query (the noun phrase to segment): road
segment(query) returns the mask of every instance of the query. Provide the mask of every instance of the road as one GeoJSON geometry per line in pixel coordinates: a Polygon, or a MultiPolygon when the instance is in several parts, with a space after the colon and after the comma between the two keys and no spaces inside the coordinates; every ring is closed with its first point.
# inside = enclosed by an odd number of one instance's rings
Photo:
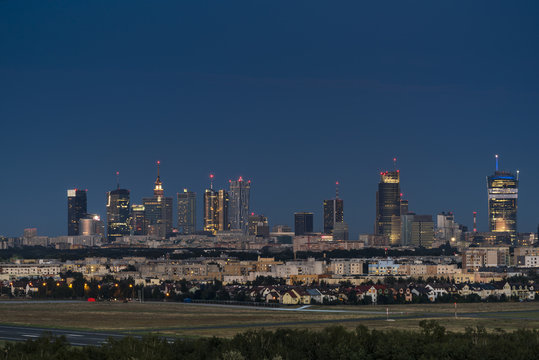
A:
{"type": "Polygon", "coordinates": [[[69,343],[75,346],[100,345],[106,342],[109,337],[120,339],[126,336],[125,334],[109,332],[99,332],[87,331],[69,330],[55,329],[34,327],[7,325],[0,325],[0,340],[13,341],[24,341],[30,339],[35,339],[46,333],[56,336],[65,336],[69,343]]]}

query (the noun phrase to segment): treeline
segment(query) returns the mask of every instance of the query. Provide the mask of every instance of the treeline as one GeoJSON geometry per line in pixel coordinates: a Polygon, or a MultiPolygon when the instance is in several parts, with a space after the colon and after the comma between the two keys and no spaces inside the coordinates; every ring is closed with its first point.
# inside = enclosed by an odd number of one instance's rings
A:
{"type": "Polygon", "coordinates": [[[283,329],[272,331],[260,330],[241,333],[231,339],[215,338],[179,339],[171,343],[156,336],[150,336],[139,339],[129,337],[119,340],[110,339],[103,346],[71,347],[64,338],[45,337],[20,343],[7,343],[1,348],[0,358],[24,360],[35,359],[115,359],[157,359],[161,360],[172,359],[274,360],[281,359],[299,360],[304,359],[437,359],[535,359],[539,351],[539,330],[519,330],[512,332],[497,331],[488,332],[483,328],[468,328],[462,333],[449,332],[434,321],[421,321],[421,331],[390,330],[384,331],[370,330],[361,325],[354,331],[349,331],[342,327],[332,327],[319,331],[283,329]]]}

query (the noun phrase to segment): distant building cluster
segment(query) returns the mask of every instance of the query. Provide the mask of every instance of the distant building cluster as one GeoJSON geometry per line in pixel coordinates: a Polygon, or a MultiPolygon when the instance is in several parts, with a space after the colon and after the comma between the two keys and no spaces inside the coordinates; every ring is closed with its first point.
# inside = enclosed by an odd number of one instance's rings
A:
{"type": "Polygon", "coordinates": [[[453,212],[443,212],[435,215],[427,214],[417,214],[410,209],[409,201],[403,197],[400,170],[382,171],[376,194],[373,233],[361,234],[355,239],[350,239],[349,228],[344,216],[344,201],[339,195],[339,181],[335,185],[335,198],[322,200],[323,214],[320,233],[316,231],[315,217],[313,211],[299,211],[293,214],[293,228],[286,225],[275,225],[271,232],[268,217],[250,211],[251,181],[240,176],[237,180],[229,180],[228,189],[214,189],[214,175],[210,174],[210,183],[202,197],[202,210],[198,207],[197,194],[187,189],[177,193],[176,200],[177,216],[175,227],[173,221],[173,198],[165,195],[160,175],[160,162],[157,163],[157,176],[151,197],[144,197],[141,204],[132,204],[129,190],[117,187],[106,194],[106,220],[98,214],[90,214],[87,210],[87,190],[69,189],[67,193],[67,236],[54,238],[39,236],[36,229],[26,229],[22,238],[0,238],[0,247],[5,248],[13,246],[52,246],[64,248],[88,246],[114,246],[169,247],[182,246],[239,249],[258,249],[272,246],[276,251],[290,247],[295,251],[322,251],[359,249],[365,247],[435,248],[446,244],[462,249],[471,246],[491,247],[500,246],[531,246],[537,243],[537,233],[519,233],[517,227],[517,207],[519,176],[499,169],[496,156],[496,171],[486,178],[488,201],[488,232],[477,231],[477,212],[473,212],[473,226],[472,230],[456,221],[453,212]],[[202,228],[197,227],[197,211],[202,213],[202,228]]]}

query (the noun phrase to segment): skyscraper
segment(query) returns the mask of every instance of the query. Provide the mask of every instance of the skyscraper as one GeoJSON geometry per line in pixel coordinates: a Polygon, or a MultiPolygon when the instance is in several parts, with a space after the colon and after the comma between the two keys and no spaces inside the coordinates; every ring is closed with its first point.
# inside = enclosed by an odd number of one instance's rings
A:
{"type": "Polygon", "coordinates": [[[164,197],[164,192],[160,178],[160,163],[158,160],[157,165],[158,174],[155,183],[154,192],[154,196],[149,198],[143,198],[143,203],[145,210],[145,220],[147,227],[146,234],[162,239],[168,238],[172,232],[172,197],[164,197]]]}
{"type": "Polygon", "coordinates": [[[250,188],[251,184],[250,180],[245,182],[241,176],[237,181],[230,180],[229,183],[229,213],[228,213],[230,225],[230,229],[237,229],[241,230],[245,233],[247,233],[249,220],[250,192],[250,188]]]}
{"type": "Polygon", "coordinates": [[[204,195],[204,231],[211,232],[215,234],[218,230],[219,226],[218,209],[219,206],[218,193],[212,189],[206,189],[204,195]]]}
{"type": "Polygon", "coordinates": [[[144,205],[133,204],[131,207],[131,227],[134,235],[147,235],[147,227],[145,219],[145,209],[144,205]]]}
{"type": "Polygon", "coordinates": [[[206,189],[204,195],[204,231],[212,232],[214,235],[219,231],[225,231],[230,230],[229,215],[229,195],[225,190],[213,191],[213,181],[214,175],[210,173],[210,189],[206,189]]]}
{"type": "Polygon", "coordinates": [[[388,171],[379,173],[381,178],[376,195],[376,208],[375,235],[384,235],[388,237],[391,244],[397,245],[400,241],[400,227],[391,224],[398,218],[400,219],[401,196],[400,187],[400,174],[399,169],[395,171],[388,171]]]}
{"type": "Polygon", "coordinates": [[[313,213],[307,212],[300,212],[294,214],[294,222],[295,226],[294,229],[295,235],[302,235],[313,232],[313,213]]]}
{"type": "Polygon", "coordinates": [[[498,155],[496,155],[496,169],[495,174],[487,177],[488,205],[489,228],[491,232],[506,232],[510,233],[512,241],[515,241],[517,237],[517,210],[518,188],[518,170],[516,177],[513,173],[498,170],[498,155]]]}
{"type": "Polygon", "coordinates": [[[323,209],[324,213],[323,217],[324,223],[324,233],[328,234],[332,234],[336,223],[341,223],[344,221],[343,216],[343,200],[339,199],[338,188],[339,183],[337,181],[336,186],[336,195],[335,199],[324,200],[323,205],[323,209]]]}
{"type": "Polygon", "coordinates": [[[196,230],[196,193],[184,189],[182,193],[177,193],[178,224],[178,232],[181,234],[194,234],[196,230]]]}
{"type": "Polygon", "coordinates": [[[119,182],[117,187],[118,188],[107,193],[107,232],[108,240],[112,242],[119,238],[130,234],[130,194],[129,190],[119,188],[119,182]]]}
{"type": "Polygon", "coordinates": [[[67,218],[68,226],[68,236],[74,236],[79,235],[79,224],[80,220],[86,216],[87,212],[87,194],[86,190],[73,189],[67,190],[68,204],[68,220],[67,218]]]}
{"type": "Polygon", "coordinates": [[[217,212],[218,224],[218,231],[226,231],[230,230],[229,211],[229,194],[224,190],[219,190],[217,195],[218,201],[218,208],[217,212]]]}

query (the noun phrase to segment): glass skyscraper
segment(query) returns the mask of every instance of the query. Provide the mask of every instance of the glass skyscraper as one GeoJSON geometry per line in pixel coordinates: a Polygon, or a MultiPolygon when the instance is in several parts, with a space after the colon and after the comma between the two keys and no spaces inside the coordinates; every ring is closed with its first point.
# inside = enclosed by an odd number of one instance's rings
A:
{"type": "Polygon", "coordinates": [[[508,232],[511,236],[512,241],[515,241],[517,237],[517,211],[518,189],[518,179],[514,174],[503,171],[495,171],[494,175],[488,176],[487,179],[488,203],[488,208],[489,230],[492,232],[508,232]]]}
{"type": "Polygon", "coordinates": [[[307,212],[300,212],[294,214],[294,229],[295,235],[302,235],[313,232],[313,213],[307,212]]]}
{"type": "Polygon", "coordinates": [[[228,213],[230,225],[230,229],[239,229],[246,233],[247,233],[248,229],[250,209],[250,181],[244,181],[241,176],[237,181],[230,180],[229,191],[228,193],[229,197],[229,213],[228,213]]]}
{"type": "Polygon", "coordinates": [[[343,216],[343,199],[334,198],[336,199],[324,200],[323,205],[324,215],[323,213],[324,221],[324,233],[328,234],[332,234],[336,223],[341,223],[344,221],[343,216]]]}
{"type": "Polygon", "coordinates": [[[177,193],[178,224],[178,232],[181,234],[194,234],[196,230],[196,193],[184,189],[182,193],[177,193]]]}
{"type": "Polygon", "coordinates": [[[376,195],[376,208],[375,235],[384,235],[388,237],[392,245],[397,245],[400,241],[400,226],[392,226],[392,220],[399,218],[400,220],[401,195],[400,186],[400,174],[399,169],[395,171],[388,171],[379,173],[381,178],[376,195]]]}
{"type": "Polygon", "coordinates": [[[108,239],[111,243],[121,237],[126,236],[130,234],[130,194],[129,190],[118,188],[107,193],[107,203],[106,207],[107,211],[107,233],[108,239]]]}
{"type": "Polygon", "coordinates": [[[67,190],[68,206],[68,220],[67,218],[68,226],[68,236],[76,236],[80,234],[79,227],[79,221],[87,215],[87,191],[78,189],[71,189],[67,190]]]}

